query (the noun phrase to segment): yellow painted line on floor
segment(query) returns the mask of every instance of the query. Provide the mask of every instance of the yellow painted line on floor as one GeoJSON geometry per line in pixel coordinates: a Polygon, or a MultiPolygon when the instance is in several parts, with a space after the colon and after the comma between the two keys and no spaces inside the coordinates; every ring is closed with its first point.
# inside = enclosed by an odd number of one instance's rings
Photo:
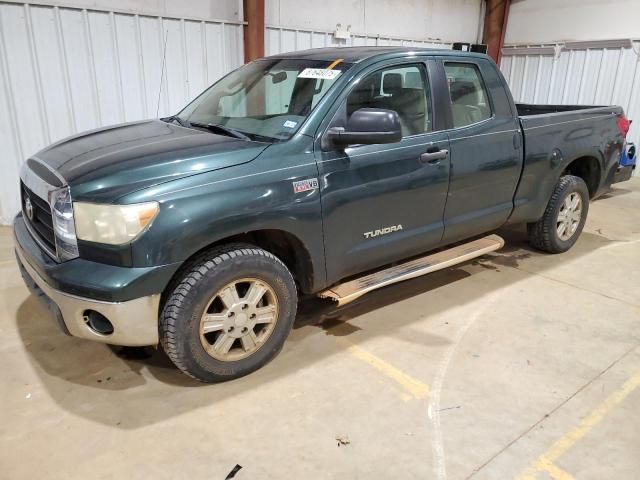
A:
{"type": "Polygon", "coordinates": [[[534,480],[539,472],[546,471],[555,479],[562,480],[568,480],[573,478],[564,472],[565,476],[553,477],[553,471],[562,476],[563,471],[555,466],[555,462],[577,442],[588,434],[595,426],[599,424],[609,411],[626,399],[629,395],[640,386],[640,371],[626,381],[621,388],[610,395],[601,404],[579,423],[576,427],[554,443],[549,450],[542,455],[529,467],[517,477],[517,480],[534,480]]]}
{"type": "Polygon", "coordinates": [[[545,466],[544,470],[548,473],[553,480],[575,480],[574,477],[564,470],[559,467],[556,464],[550,463],[545,466]]]}
{"type": "Polygon", "coordinates": [[[429,394],[429,387],[424,383],[412,377],[373,354],[343,338],[337,338],[337,343],[342,346],[354,357],[368,364],[401,386],[409,395],[403,394],[403,400],[408,401],[412,398],[419,399],[426,398],[429,394]]]}

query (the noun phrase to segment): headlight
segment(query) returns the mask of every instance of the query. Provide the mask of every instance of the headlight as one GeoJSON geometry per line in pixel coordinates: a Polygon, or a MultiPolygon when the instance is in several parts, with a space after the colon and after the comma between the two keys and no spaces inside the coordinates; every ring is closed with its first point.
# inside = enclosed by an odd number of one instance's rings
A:
{"type": "Polygon", "coordinates": [[[51,207],[53,228],[55,237],[56,251],[58,258],[62,261],[69,260],[78,257],[78,249],[76,239],[72,204],[68,187],[49,192],[49,203],[51,207]]]}
{"type": "Polygon", "coordinates": [[[127,205],[114,205],[73,202],[76,234],[79,239],[106,244],[119,245],[131,242],[148,227],[159,211],[159,206],[157,202],[151,202],[127,205]]]}

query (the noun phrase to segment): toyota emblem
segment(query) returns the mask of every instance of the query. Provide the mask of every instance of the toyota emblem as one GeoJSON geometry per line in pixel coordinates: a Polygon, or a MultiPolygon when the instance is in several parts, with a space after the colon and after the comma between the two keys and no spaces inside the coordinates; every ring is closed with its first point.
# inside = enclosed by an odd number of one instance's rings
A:
{"type": "Polygon", "coordinates": [[[24,208],[25,206],[25,212],[29,220],[32,221],[33,219],[34,214],[33,205],[29,197],[27,197],[26,196],[24,208]]]}

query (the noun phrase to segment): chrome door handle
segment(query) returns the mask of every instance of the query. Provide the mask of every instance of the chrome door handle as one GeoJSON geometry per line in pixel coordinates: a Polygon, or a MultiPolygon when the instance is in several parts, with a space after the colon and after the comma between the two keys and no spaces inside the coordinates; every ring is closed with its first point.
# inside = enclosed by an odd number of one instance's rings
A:
{"type": "Polygon", "coordinates": [[[446,159],[448,155],[448,150],[444,149],[437,149],[439,150],[428,151],[420,155],[420,159],[423,163],[427,163],[431,165],[436,165],[440,163],[440,161],[446,159]]]}

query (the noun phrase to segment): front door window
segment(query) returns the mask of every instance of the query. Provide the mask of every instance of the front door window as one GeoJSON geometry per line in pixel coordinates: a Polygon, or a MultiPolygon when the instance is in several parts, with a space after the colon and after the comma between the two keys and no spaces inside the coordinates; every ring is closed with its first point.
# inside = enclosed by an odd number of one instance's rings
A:
{"type": "Polygon", "coordinates": [[[431,131],[432,125],[432,118],[430,92],[425,69],[421,63],[401,66],[392,66],[373,72],[362,79],[349,94],[346,103],[346,111],[347,117],[360,108],[378,108],[396,111],[400,119],[403,137],[418,135],[431,131]]]}

